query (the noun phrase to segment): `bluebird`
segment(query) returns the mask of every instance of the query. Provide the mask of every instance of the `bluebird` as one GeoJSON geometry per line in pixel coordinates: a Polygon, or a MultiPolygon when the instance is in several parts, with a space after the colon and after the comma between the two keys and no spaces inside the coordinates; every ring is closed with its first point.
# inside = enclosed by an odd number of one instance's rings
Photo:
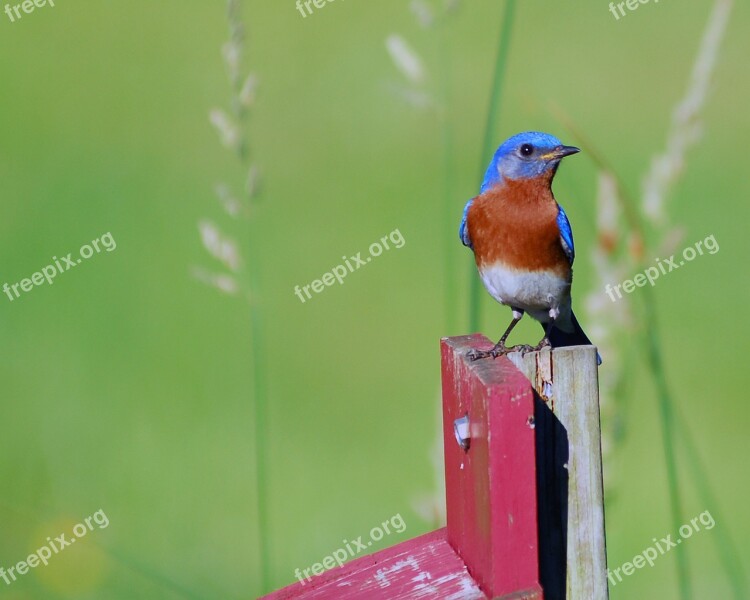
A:
{"type": "Polygon", "coordinates": [[[562,159],[580,151],[577,147],[564,145],[554,135],[538,132],[524,132],[509,138],[497,149],[484,177],[479,195],[468,201],[464,209],[459,231],[461,242],[473,251],[478,271],[485,288],[496,301],[512,308],[512,321],[496,345],[489,351],[474,350],[469,354],[473,360],[490,356],[494,358],[512,351],[530,352],[544,348],[591,344],[572,311],[571,301],[572,267],[575,255],[571,226],[564,210],[556,201],[551,189],[552,181],[562,159]],[[505,341],[526,312],[542,324],[545,334],[537,346],[522,345],[507,347],[505,341]]]}

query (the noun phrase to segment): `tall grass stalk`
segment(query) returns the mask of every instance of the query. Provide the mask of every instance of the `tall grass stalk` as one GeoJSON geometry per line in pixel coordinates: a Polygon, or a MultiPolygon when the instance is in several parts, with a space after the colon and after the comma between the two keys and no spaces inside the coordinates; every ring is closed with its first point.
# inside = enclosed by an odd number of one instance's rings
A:
{"type": "MultiPolygon", "coordinates": [[[[255,448],[257,508],[262,591],[269,591],[271,583],[270,561],[272,556],[268,497],[269,491],[267,463],[268,449],[267,388],[264,352],[266,348],[261,287],[259,233],[257,213],[254,209],[259,199],[256,183],[257,172],[245,137],[241,137],[241,142],[237,148],[237,155],[244,177],[243,194],[251,217],[247,226],[243,228],[243,245],[247,258],[247,267],[243,272],[249,301],[251,361],[251,376],[253,383],[253,393],[255,424],[254,430],[255,448]]],[[[250,113],[242,94],[248,83],[243,84],[240,78],[232,77],[234,95],[232,103],[233,113],[241,132],[246,132],[250,113]]],[[[231,30],[238,30],[237,38],[241,49],[244,32],[241,25],[240,0],[228,0],[228,14],[231,30]]]]}
{"type": "MultiPolygon", "coordinates": [[[[663,351],[661,345],[655,306],[655,299],[651,291],[644,288],[645,338],[647,361],[656,390],[660,414],[663,448],[666,468],[672,526],[673,531],[679,531],[680,526],[684,523],[677,466],[674,447],[675,441],[673,401],[671,391],[668,385],[663,360],[663,351]]],[[[683,546],[677,546],[676,555],[680,598],[686,600],[692,599],[692,585],[690,580],[687,554],[683,546]]]]}
{"type": "Polygon", "coordinates": [[[441,135],[442,189],[443,218],[442,229],[443,303],[445,335],[455,334],[458,317],[457,302],[458,295],[455,241],[457,212],[453,181],[454,169],[452,154],[454,136],[450,119],[452,102],[450,90],[451,74],[451,59],[446,32],[453,16],[461,6],[460,0],[447,0],[439,6],[425,0],[411,0],[410,8],[420,26],[435,32],[434,38],[436,49],[435,55],[437,70],[436,102],[425,88],[425,83],[428,79],[428,72],[422,65],[422,61],[402,37],[392,33],[385,42],[395,65],[408,81],[409,89],[400,93],[413,104],[421,108],[434,108],[441,135]]]}
{"type": "MultiPolygon", "coordinates": [[[[667,200],[684,169],[687,151],[701,138],[702,128],[700,114],[708,95],[711,80],[732,7],[732,0],[716,0],[706,26],[692,71],[690,81],[685,94],[673,112],[671,126],[668,133],[665,151],[653,159],[651,168],[644,179],[642,208],[646,218],[661,234],[662,242],[674,237],[675,230],[669,227],[664,216],[667,200]]],[[[674,455],[675,436],[674,399],[667,383],[653,294],[650,288],[643,295],[646,320],[646,345],[649,367],[656,388],[659,403],[672,516],[674,531],[678,530],[683,521],[679,494],[677,468],[674,455]]],[[[678,545],[677,560],[680,597],[685,600],[692,598],[692,592],[686,550],[678,545]]]]}
{"type": "MultiPolygon", "coordinates": [[[[679,477],[674,448],[675,443],[672,393],[667,382],[663,361],[663,350],[658,329],[658,320],[654,296],[650,288],[644,289],[642,341],[646,351],[647,363],[655,388],[658,400],[663,448],[667,478],[670,512],[673,530],[677,531],[684,522],[680,494],[679,477]]],[[[620,200],[630,228],[631,235],[629,243],[633,268],[638,272],[644,269],[646,265],[644,249],[645,237],[643,220],[638,211],[638,206],[628,192],[622,187],[618,187],[615,197],[620,200]]],[[[677,546],[676,551],[679,590],[681,598],[688,599],[692,597],[692,588],[689,576],[687,554],[684,546],[677,546]]],[[[614,172],[592,145],[587,145],[590,154],[603,172],[610,174],[614,172]]],[[[617,176],[611,175],[614,182],[620,181],[617,176]]]]}
{"type": "Polygon", "coordinates": [[[740,555],[725,525],[726,521],[720,511],[719,504],[709,482],[707,473],[686,422],[680,413],[675,411],[678,437],[684,445],[688,465],[703,506],[710,510],[715,522],[716,535],[715,540],[720,560],[730,582],[735,600],[744,600],[750,597],[747,580],[741,564],[737,557],[740,555]]]}
{"type": "Polygon", "coordinates": [[[442,137],[443,183],[443,200],[444,230],[443,234],[444,304],[445,335],[452,335],[456,332],[457,316],[458,279],[455,259],[457,229],[456,225],[457,217],[456,204],[454,196],[452,150],[454,137],[449,116],[451,112],[452,100],[450,93],[450,64],[451,54],[448,50],[445,18],[438,23],[437,50],[439,66],[439,84],[441,100],[439,109],[442,137]]]}
{"type": "MultiPolygon", "coordinates": [[[[462,4],[460,0],[447,0],[438,5],[422,0],[411,0],[410,7],[418,22],[424,29],[433,29],[436,48],[435,56],[438,75],[434,101],[427,88],[430,73],[419,56],[401,36],[392,33],[386,40],[386,46],[395,65],[406,79],[408,88],[400,94],[418,109],[434,108],[441,134],[442,190],[443,197],[442,248],[444,326],[446,336],[456,333],[458,318],[458,295],[456,257],[457,210],[453,182],[454,168],[452,151],[454,137],[450,118],[452,101],[450,92],[451,72],[451,59],[446,32],[451,20],[462,4]]],[[[434,487],[430,492],[421,494],[412,501],[415,511],[426,521],[437,527],[445,526],[445,504],[443,459],[442,418],[438,393],[435,443],[429,452],[434,474],[434,487]]]]}
{"type": "MultiPolygon", "coordinates": [[[[497,133],[497,123],[499,119],[501,101],[508,58],[516,4],[516,0],[506,0],[502,18],[502,22],[494,68],[493,80],[481,154],[480,159],[481,165],[479,181],[483,179],[486,166],[494,149],[497,133]]],[[[479,278],[475,276],[470,278],[469,309],[469,322],[468,332],[475,332],[479,331],[480,317],[480,299],[481,287],[479,278]]]]}
{"type": "MultiPolygon", "coordinates": [[[[663,350],[659,333],[655,299],[650,289],[644,290],[642,344],[646,350],[647,364],[654,383],[658,401],[669,498],[670,512],[673,530],[678,531],[680,526],[684,523],[680,495],[679,477],[674,448],[675,444],[672,394],[667,382],[663,361],[663,350]]],[[[644,225],[636,204],[628,192],[616,184],[620,180],[601,155],[588,141],[586,147],[594,161],[604,173],[608,175],[617,188],[614,195],[621,203],[630,230],[628,263],[636,271],[642,271],[646,265],[644,247],[645,240],[644,225]]],[[[684,546],[677,546],[675,553],[678,567],[678,584],[681,599],[689,600],[692,596],[692,588],[689,576],[686,550],[684,546]]],[[[616,365],[608,365],[607,368],[616,368],[616,365]]],[[[610,252],[614,255],[615,248],[610,252]]]]}
{"type": "Polygon", "coordinates": [[[260,560],[260,579],[262,591],[268,591],[271,583],[270,561],[272,555],[269,514],[267,381],[264,351],[266,347],[263,314],[258,215],[259,198],[258,169],[253,160],[249,140],[249,126],[250,110],[255,101],[256,75],[243,73],[243,59],[245,32],[241,12],[241,0],[227,0],[227,15],[230,38],[221,48],[231,89],[231,107],[228,113],[219,108],[211,109],[209,119],[216,129],[223,144],[235,154],[241,185],[233,185],[223,182],[216,186],[217,195],[228,216],[235,220],[234,224],[239,242],[221,233],[218,227],[207,221],[201,226],[204,244],[211,255],[229,269],[231,273],[208,274],[199,270],[199,278],[226,293],[241,293],[249,305],[250,369],[254,424],[255,483],[257,502],[257,523],[260,560]]]}
{"type": "MultiPolygon", "coordinates": [[[[663,359],[664,354],[659,333],[655,299],[650,289],[644,288],[642,343],[646,350],[647,365],[654,383],[658,401],[669,498],[670,513],[673,530],[677,531],[684,522],[680,496],[680,485],[674,448],[675,444],[673,406],[672,394],[667,382],[663,359]]],[[[634,200],[624,188],[618,187],[615,197],[622,203],[623,211],[627,216],[627,222],[630,227],[629,251],[632,268],[636,271],[642,271],[646,265],[644,247],[644,225],[634,200]]],[[[692,597],[692,588],[689,575],[686,551],[684,546],[676,546],[676,552],[678,585],[680,592],[680,598],[687,600],[692,597]]],[[[602,156],[589,144],[587,148],[591,157],[603,172],[609,174],[614,182],[620,181],[602,156]]]]}

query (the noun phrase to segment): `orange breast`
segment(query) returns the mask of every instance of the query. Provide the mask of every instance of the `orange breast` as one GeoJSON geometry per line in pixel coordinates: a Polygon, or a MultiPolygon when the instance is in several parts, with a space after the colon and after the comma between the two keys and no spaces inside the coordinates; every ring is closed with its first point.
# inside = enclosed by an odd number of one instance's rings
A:
{"type": "Polygon", "coordinates": [[[524,270],[551,270],[563,277],[568,277],[571,271],[569,262],[561,244],[557,220],[558,208],[549,186],[550,182],[546,176],[532,180],[505,180],[503,185],[497,186],[474,199],[467,216],[467,227],[473,245],[477,266],[481,267],[499,262],[508,267],[524,270]]]}

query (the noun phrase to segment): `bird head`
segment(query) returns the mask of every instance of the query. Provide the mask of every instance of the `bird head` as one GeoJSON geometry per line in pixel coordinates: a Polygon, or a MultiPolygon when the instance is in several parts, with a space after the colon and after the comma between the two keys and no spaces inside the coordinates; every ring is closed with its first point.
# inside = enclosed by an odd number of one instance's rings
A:
{"type": "Polygon", "coordinates": [[[577,147],[563,145],[561,141],[550,134],[539,132],[524,132],[516,135],[505,141],[497,150],[486,172],[480,192],[483,192],[506,179],[533,179],[547,174],[552,179],[562,158],[580,151],[577,147]]]}

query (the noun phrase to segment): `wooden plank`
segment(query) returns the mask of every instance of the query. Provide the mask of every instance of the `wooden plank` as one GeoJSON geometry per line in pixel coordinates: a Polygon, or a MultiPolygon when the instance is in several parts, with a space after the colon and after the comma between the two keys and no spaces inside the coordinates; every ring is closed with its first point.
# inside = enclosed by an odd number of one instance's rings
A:
{"type": "Polygon", "coordinates": [[[265,596],[261,600],[321,600],[340,599],[427,600],[439,598],[445,600],[488,600],[469,574],[463,562],[447,542],[446,529],[444,528],[333,568],[303,583],[299,582],[265,596]]]}
{"type": "Polygon", "coordinates": [[[528,380],[506,359],[471,361],[465,356],[471,348],[491,348],[491,342],[480,334],[442,339],[441,345],[448,540],[465,562],[469,571],[485,593],[492,598],[542,599],[538,570],[534,414],[534,395],[528,380]],[[456,440],[454,422],[465,415],[469,418],[470,443],[466,451],[456,440]]]}
{"type": "Polygon", "coordinates": [[[507,355],[532,383],[536,392],[535,422],[537,437],[540,539],[549,541],[542,545],[540,557],[541,578],[546,600],[587,600],[608,598],[601,451],[601,442],[596,349],[592,346],[580,346],[530,353],[523,357],[518,352],[507,355]]]}

